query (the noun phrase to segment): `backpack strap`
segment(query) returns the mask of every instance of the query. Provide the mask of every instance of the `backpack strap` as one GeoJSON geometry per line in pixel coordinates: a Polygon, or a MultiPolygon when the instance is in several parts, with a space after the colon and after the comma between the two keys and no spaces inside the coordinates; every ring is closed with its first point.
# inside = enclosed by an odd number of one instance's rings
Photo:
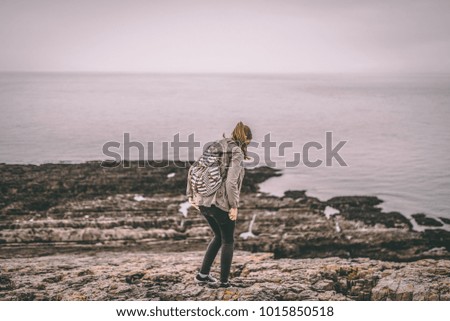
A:
{"type": "Polygon", "coordinates": [[[227,176],[227,170],[231,162],[232,156],[232,149],[236,146],[238,146],[234,141],[230,139],[226,139],[225,141],[224,139],[224,151],[222,156],[221,173],[223,180],[225,180],[227,176]]]}

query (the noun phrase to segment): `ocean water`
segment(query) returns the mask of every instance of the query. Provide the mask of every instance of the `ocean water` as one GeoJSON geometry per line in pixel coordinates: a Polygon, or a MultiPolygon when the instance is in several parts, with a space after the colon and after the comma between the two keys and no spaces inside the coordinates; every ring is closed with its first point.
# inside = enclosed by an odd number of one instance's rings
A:
{"type": "MultiPolygon", "coordinates": [[[[277,146],[271,149],[270,158],[276,167],[283,170],[283,176],[270,179],[261,185],[263,191],[278,195],[289,189],[307,189],[307,194],[323,200],[340,195],[375,195],[384,200],[381,208],[409,215],[422,212],[435,217],[450,217],[450,74],[433,74],[387,75],[383,74],[323,75],[222,75],[128,74],[0,73],[0,162],[11,163],[79,162],[111,158],[102,154],[102,147],[106,142],[115,141],[121,144],[118,150],[123,157],[124,133],[128,133],[131,140],[143,143],[154,142],[153,159],[163,159],[162,142],[171,142],[177,133],[183,142],[191,133],[203,145],[222,136],[224,132],[229,135],[236,123],[241,120],[252,128],[255,145],[248,150],[264,164],[268,156],[261,144],[268,133],[277,146]],[[331,166],[308,167],[303,163],[288,169],[284,162],[294,160],[294,151],[303,155],[302,147],[309,142],[317,142],[325,147],[325,132],[333,132],[333,147],[340,141],[347,141],[338,153],[348,166],[341,166],[334,160],[331,166]],[[282,142],[292,142],[293,146],[280,153],[278,147],[282,142]]],[[[325,149],[317,150],[311,149],[310,160],[325,159],[325,149]]],[[[180,149],[180,160],[188,159],[187,149],[180,149]]],[[[139,157],[136,147],[128,157],[135,160],[139,157]]],[[[200,155],[202,149],[197,147],[194,158],[200,155]]],[[[176,157],[170,148],[167,157],[176,157]]]]}

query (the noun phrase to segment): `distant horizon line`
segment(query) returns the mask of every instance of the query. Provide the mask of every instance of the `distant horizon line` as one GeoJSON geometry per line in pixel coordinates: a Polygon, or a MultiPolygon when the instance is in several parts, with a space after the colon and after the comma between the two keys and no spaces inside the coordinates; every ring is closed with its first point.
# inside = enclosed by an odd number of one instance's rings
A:
{"type": "Polygon", "coordinates": [[[321,71],[315,72],[182,72],[184,71],[176,72],[144,71],[55,71],[49,70],[35,71],[13,70],[0,70],[0,74],[94,74],[127,75],[182,75],[205,76],[211,75],[230,76],[265,76],[272,75],[287,76],[310,75],[424,75],[428,74],[439,75],[449,75],[450,71],[416,71],[412,72],[396,71],[381,72],[365,71],[334,72],[325,72],[321,71]]]}

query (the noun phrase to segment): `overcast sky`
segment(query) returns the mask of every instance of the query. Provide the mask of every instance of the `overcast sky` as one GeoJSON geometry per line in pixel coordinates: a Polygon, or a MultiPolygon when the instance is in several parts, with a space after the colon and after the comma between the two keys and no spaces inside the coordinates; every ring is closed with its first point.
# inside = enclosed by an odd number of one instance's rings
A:
{"type": "Polygon", "coordinates": [[[245,73],[262,72],[266,73],[329,72],[450,72],[450,0],[440,0],[270,0],[0,0],[0,70],[35,71],[118,71],[141,72],[219,72],[245,73]]]}

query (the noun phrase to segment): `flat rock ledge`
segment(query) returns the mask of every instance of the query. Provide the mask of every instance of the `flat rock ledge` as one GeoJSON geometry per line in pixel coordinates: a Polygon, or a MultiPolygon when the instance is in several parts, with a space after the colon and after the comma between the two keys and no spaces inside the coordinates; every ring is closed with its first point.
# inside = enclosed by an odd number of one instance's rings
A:
{"type": "MultiPolygon", "coordinates": [[[[279,300],[293,301],[302,300],[450,300],[450,260],[425,259],[412,262],[389,262],[365,258],[347,259],[339,257],[295,259],[288,258],[276,259],[269,253],[251,253],[239,250],[235,251],[230,280],[236,287],[226,289],[214,288],[194,283],[194,278],[203,257],[203,251],[172,252],[168,253],[130,252],[100,252],[92,254],[68,254],[28,258],[18,258],[2,261],[0,267],[0,300],[167,300],[250,300],[255,301],[268,300],[272,301],[279,300]]],[[[212,267],[212,275],[218,278],[220,270],[218,255],[212,267]]]]}

